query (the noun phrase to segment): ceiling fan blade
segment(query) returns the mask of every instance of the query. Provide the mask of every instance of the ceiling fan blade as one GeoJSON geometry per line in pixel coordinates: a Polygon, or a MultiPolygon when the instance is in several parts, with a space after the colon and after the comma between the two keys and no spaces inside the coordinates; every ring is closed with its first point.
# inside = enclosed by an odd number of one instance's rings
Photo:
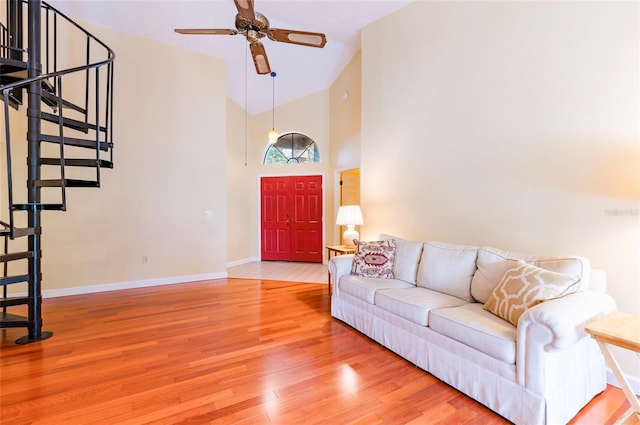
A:
{"type": "Polygon", "coordinates": [[[272,29],[267,30],[267,34],[270,39],[274,41],[301,45],[320,48],[324,47],[326,43],[326,36],[322,33],[318,33],[302,31],[272,28],[272,29]]]}
{"type": "Polygon", "coordinates": [[[234,2],[238,11],[239,15],[251,22],[255,21],[256,18],[255,15],[253,0],[234,0],[234,2]]]}
{"type": "Polygon", "coordinates": [[[255,42],[250,44],[250,48],[257,74],[269,74],[271,71],[266,52],[262,43],[260,42],[255,42]]]}
{"type": "Polygon", "coordinates": [[[229,35],[234,35],[238,34],[238,30],[224,29],[175,29],[176,33],[184,34],[201,35],[210,35],[214,34],[229,35]]]}

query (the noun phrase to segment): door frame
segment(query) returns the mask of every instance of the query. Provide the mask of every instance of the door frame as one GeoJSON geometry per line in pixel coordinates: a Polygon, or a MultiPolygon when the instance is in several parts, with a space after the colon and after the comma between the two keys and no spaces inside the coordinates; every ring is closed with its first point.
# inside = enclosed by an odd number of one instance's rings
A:
{"type": "Polygon", "coordinates": [[[290,173],[259,174],[257,177],[257,184],[258,188],[257,193],[257,206],[258,204],[257,213],[257,239],[258,255],[259,261],[262,261],[262,253],[261,244],[262,240],[261,223],[261,201],[262,197],[261,186],[261,179],[264,177],[279,177],[302,176],[320,176],[322,183],[322,216],[323,220],[322,227],[322,246],[323,252],[326,245],[327,208],[326,197],[326,174],[323,170],[318,172],[290,173]]]}
{"type": "Polygon", "coordinates": [[[334,231],[332,244],[338,244],[341,238],[339,226],[335,225],[335,222],[337,215],[338,210],[340,206],[341,199],[340,198],[341,194],[340,179],[342,173],[352,170],[361,170],[361,168],[358,164],[357,166],[346,167],[334,170],[333,207],[333,225],[339,229],[334,231]]]}

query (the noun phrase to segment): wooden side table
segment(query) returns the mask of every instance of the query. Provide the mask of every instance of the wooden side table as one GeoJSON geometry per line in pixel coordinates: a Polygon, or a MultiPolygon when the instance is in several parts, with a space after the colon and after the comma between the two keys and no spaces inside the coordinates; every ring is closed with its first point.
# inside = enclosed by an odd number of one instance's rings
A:
{"type": "MultiPolygon", "coordinates": [[[[327,261],[331,260],[331,254],[338,255],[350,254],[355,253],[357,248],[354,246],[350,247],[343,245],[336,245],[334,246],[326,246],[327,252],[327,261]]],[[[330,296],[332,292],[331,285],[332,285],[331,280],[331,275],[328,271],[328,292],[330,296]]]]}
{"type": "Polygon", "coordinates": [[[625,395],[630,403],[631,408],[621,416],[615,424],[630,424],[640,422],[640,403],[610,350],[608,345],[612,345],[624,348],[640,354],[640,315],[635,315],[619,312],[614,312],[589,324],[585,329],[597,342],[608,364],[621,386],[625,395]],[[635,422],[632,418],[634,411],[636,418],[635,422]]]}

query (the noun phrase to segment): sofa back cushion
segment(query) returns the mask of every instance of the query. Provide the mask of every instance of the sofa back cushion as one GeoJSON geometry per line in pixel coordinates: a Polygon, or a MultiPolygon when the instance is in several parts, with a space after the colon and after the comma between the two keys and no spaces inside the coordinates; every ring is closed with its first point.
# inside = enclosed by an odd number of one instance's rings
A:
{"type": "Polygon", "coordinates": [[[416,280],[418,286],[433,290],[457,297],[469,302],[473,301],[470,289],[471,281],[476,269],[476,263],[478,248],[469,246],[444,243],[435,242],[425,242],[423,249],[416,280]]]}
{"type": "Polygon", "coordinates": [[[578,291],[586,289],[589,284],[590,264],[588,259],[578,256],[545,256],[510,252],[492,248],[484,247],[479,249],[477,260],[477,270],[471,282],[471,294],[476,301],[486,303],[490,296],[505,274],[512,266],[512,261],[522,261],[540,268],[559,273],[578,276],[580,280],[578,291]]]}
{"type": "Polygon", "coordinates": [[[416,276],[424,242],[407,240],[399,238],[386,234],[381,234],[381,240],[388,240],[393,239],[396,243],[396,252],[393,270],[393,274],[395,278],[405,281],[409,283],[416,284],[416,276]]]}

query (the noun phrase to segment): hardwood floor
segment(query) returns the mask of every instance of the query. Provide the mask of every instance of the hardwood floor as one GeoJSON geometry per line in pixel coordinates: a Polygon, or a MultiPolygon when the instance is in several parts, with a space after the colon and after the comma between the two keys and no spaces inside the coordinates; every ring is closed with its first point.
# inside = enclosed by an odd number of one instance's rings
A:
{"type": "MultiPolygon", "coordinates": [[[[0,329],[0,421],[3,425],[24,424],[451,424],[508,424],[506,420],[331,317],[326,285],[232,278],[209,281],[45,299],[43,306],[45,329],[55,332],[52,338],[22,347],[13,342],[25,333],[24,329],[0,329]]],[[[571,423],[575,424],[611,424],[629,405],[619,389],[611,387],[594,399],[571,423]]]]}

